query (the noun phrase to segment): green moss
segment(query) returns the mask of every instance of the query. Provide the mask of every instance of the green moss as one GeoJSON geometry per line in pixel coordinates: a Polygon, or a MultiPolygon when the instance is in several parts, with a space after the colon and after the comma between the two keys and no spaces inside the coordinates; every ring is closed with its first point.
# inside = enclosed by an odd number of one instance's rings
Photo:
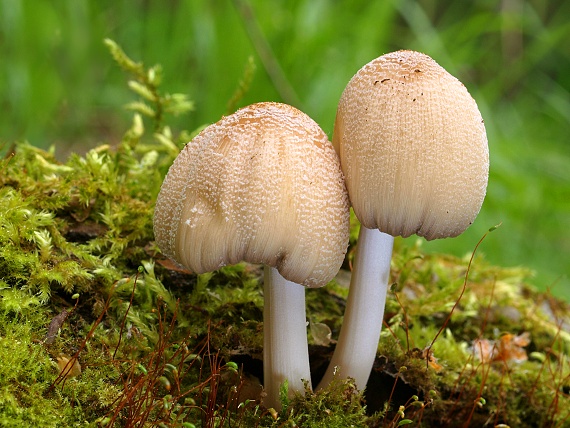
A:
{"type": "MultiPolygon", "coordinates": [[[[569,373],[568,348],[570,341],[564,329],[570,318],[570,311],[567,305],[548,296],[531,290],[524,282],[529,273],[523,269],[505,269],[488,265],[483,258],[475,256],[466,279],[469,259],[458,259],[443,255],[420,256],[420,247],[400,252],[394,257],[393,278],[395,285],[387,303],[389,328],[383,330],[379,351],[379,373],[396,377],[408,387],[407,395],[414,393],[425,399],[431,390],[435,392],[428,406],[410,417],[424,426],[454,426],[454,421],[469,421],[470,426],[482,426],[490,420],[497,424],[536,426],[563,425],[569,416],[570,402],[567,385],[569,373]],[[495,357],[489,356],[482,362],[477,349],[476,340],[487,341],[495,357]],[[531,342],[515,348],[515,336],[524,333],[529,335],[531,342]],[[397,372],[402,365],[406,367],[405,373],[397,372]],[[503,347],[493,351],[492,346],[503,347]]],[[[390,382],[385,389],[392,391],[394,382],[390,382]]],[[[393,404],[405,405],[405,400],[393,404]]],[[[387,415],[392,416],[396,406],[387,415]]]]}
{"type": "Polygon", "coordinates": [[[49,387],[56,375],[54,363],[45,347],[38,340],[38,329],[46,310],[36,308],[33,312],[21,307],[16,310],[0,310],[0,377],[2,384],[0,391],[0,425],[8,427],[39,426],[54,427],[81,422],[82,412],[71,406],[67,398],[55,391],[50,391],[49,387]]]}

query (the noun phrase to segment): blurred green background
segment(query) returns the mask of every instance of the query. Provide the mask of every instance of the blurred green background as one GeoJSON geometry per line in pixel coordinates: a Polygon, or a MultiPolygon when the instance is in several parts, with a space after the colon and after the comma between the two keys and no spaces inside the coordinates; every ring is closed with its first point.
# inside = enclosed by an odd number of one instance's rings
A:
{"type": "Polygon", "coordinates": [[[131,57],[148,65],[162,63],[165,75],[164,91],[188,93],[196,103],[196,111],[174,121],[178,128],[192,129],[221,118],[251,56],[258,67],[251,88],[240,105],[269,100],[292,103],[314,118],[331,135],[337,102],[346,83],[361,66],[381,54],[400,49],[413,49],[427,53],[465,84],[479,104],[487,127],[491,158],[491,171],[487,197],[476,223],[459,238],[423,243],[425,251],[446,251],[460,256],[469,253],[488,228],[502,221],[502,227],[488,237],[480,249],[491,262],[505,266],[527,266],[537,272],[533,282],[542,290],[553,286],[553,293],[570,298],[570,232],[570,1],[507,0],[497,1],[325,0],[185,0],[174,1],[0,0],[0,140],[5,143],[25,139],[42,148],[54,145],[62,158],[71,151],[83,152],[101,142],[116,143],[130,124],[131,114],[121,107],[134,98],[126,87],[126,78],[111,59],[102,42],[107,36],[118,42],[131,57]]]}

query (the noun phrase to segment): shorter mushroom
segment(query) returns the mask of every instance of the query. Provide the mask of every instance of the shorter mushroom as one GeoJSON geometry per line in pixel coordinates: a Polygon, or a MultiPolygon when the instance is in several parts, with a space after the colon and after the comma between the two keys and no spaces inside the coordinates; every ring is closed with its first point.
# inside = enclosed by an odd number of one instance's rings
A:
{"type": "Polygon", "coordinates": [[[156,240],[163,253],[196,273],[203,273],[242,261],[265,264],[264,287],[264,382],[267,395],[264,404],[268,407],[279,408],[279,387],[287,379],[290,394],[304,391],[303,380],[310,382],[306,323],[304,287],[321,287],[332,279],[341,267],[348,244],[349,204],[338,157],[324,132],[307,115],[288,105],[276,103],[260,103],[246,107],[206,128],[185,147],[169,170],[158,197],[155,211],[154,226],[156,240]]]}
{"type": "Polygon", "coordinates": [[[458,236],[473,222],[480,209],[486,193],[489,163],[487,139],[483,120],[475,102],[463,84],[425,54],[411,51],[398,51],[377,58],[360,69],[347,85],[340,99],[334,128],[333,143],[340,157],[351,203],[361,226],[344,320],[332,361],[319,387],[327,385],[335,375],[354,378],[359,389],[365,387],[375,358],[382,325],[394,236],[418,234],[428,240],[458,236]]]}

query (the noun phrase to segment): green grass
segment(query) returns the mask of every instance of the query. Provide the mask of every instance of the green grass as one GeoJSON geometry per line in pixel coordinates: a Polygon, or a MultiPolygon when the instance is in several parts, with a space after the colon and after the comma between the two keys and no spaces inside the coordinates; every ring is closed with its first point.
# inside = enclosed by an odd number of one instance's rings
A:
{"type": "Polygon", "coordinates": [[[57,2],[0,0],[0,99],[0,142],[28,139],[32,144],[46,148],[54,143],[61,158],[71,151],[84,151],[103,140],[116,145],[130,120],[130,113],[117,114],[118,107],[131,98],[120,71],[109,61],[103,38],[114,38],[131,56],[148,64],[161,63],[168,78],[165,91],[188,93],[196,103],[196,113],[178,118],[179,128],[194,129],[199,125],[216,121],[225,111],[251,55],[258,67],[249,91],[240,104],[269,100],[290,102],[309,114],[331,135],[337,101],[348,80],[364,63],[386,52],[404,48],[424,51],[464,82],[480,105],[487,126],[491,155],[491,173],[487,198],[477,222],[460,238],[424,244],[425,251],[447,251],[461,256],[472,250],[480,236],[490,227],[502,221],[503,225],[481,248],[491,262],[507,266],[524,265],[536,270],[535,284],[543,289],[554,285],[554,293],[570,299],[570,239],[567,229],[570,215],[570,145],[570,49],[567,41],[570,36],[570,3],[560,0],[545,2],[537,0],[461,2],[426,0],[416,2],[411,0],[337,2],[322,0],[287,0],[266,2],[259,0],[201,0],[169,2],[64,0],[57,2]],[[259,54],[269,45],[269,73],[259,54]]]}

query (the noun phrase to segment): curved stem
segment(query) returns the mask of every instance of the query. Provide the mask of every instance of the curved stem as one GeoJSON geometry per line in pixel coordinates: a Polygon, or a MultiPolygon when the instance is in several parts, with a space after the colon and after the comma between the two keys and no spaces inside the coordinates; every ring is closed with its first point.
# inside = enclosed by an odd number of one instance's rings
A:
{"type": "Polygon", "coordinates": [[[264,406],[280,410],[279,390],[284,381],[288,381],[290,398],[295,392],[304,393],[303,379],[308,381],[310,387],[310,374],[306,323],[305,302],[305,287],[287,280],[282,277],[275,268],[264,266],[264,346],[263,350],[264,370],[264,387],[267,395],[264,400],[264,406]]]}
{"type": "Polygon", "coordinates": [[[318,388],[323,388],[331,382],[334,376],[342,378],[353,377],[359,389],[364,389],[368,380],[376,354],[383,321],[384,309],[387,291],[394,238],[390,235],[361,226],[353,268],[348,298],[343,323],[339,337],[333,356],[326,372],[318,388]]]}

